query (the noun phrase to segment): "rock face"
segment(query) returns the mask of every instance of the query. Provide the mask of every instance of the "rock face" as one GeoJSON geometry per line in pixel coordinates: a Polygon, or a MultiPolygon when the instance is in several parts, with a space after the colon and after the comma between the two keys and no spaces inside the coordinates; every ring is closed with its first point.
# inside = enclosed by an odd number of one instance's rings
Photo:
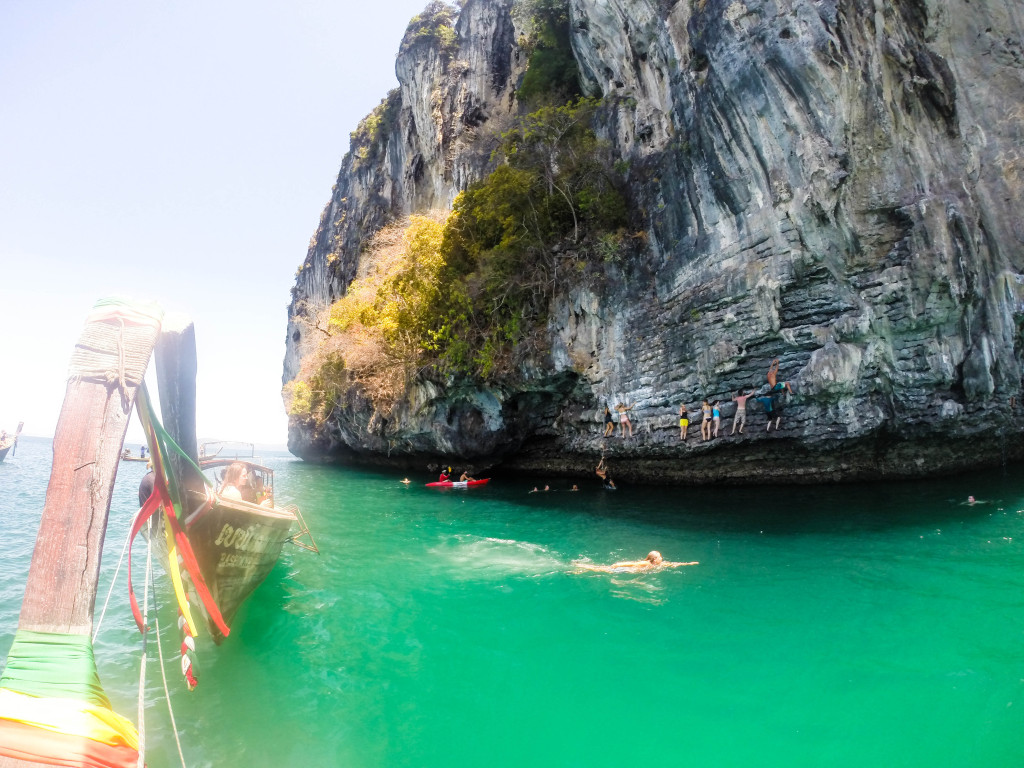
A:
{"type": "MultiPolygon", "coordinates": [[[[649,482],[805,482],[942,473],[1019,457],[1024,414],[1020,408],[1024,306],[1024,39],[1024,6],[1007,0],[892,0],[747,0],[571,0],[572,45],[587,91],[609,105],[600,131],[629,166],[629,193],[645,216],[647,246],[642,256],[609,267],[599,287],[577,287],[554,301],[549,328],[550,349],[513,388],[458,382],[420,382],[386,420],[356,392],[348,392],[323,428],[293,420],[288,441],[293,452],[314,461],[350,458],[421,466],[430,459],[569,473],[589,473],[603,451],[618,477],[649,482]],[[767,431],[763,407],[751,399],[744,435],[721,435],[731,425],[735,392],[763,387],[774,358],[795,394],[783,399],[780,429],[767,431]],[[602,438],[604,406],[632,405],[633,438],[602,438]],[[722,399],[723,429],[711,442],[700,441],[700,403],[722,399]],[[692,424],[686,443],[679,441],[679,403],[686,403],[692,424]]],[[[412,212],[448,206],[458,191],[487,172],[495,137],[516,114],[515,88],[526,66],[507,0],[467,0],[457,24],[457,51],[447,60],[436,44],[410,45],[399,57],[395,118],[367,160],[349,153],[293,290],[284,381],[293,379],[319,339],[318,319],[358,272],[361,242],[384,223],[412,212]]]]}

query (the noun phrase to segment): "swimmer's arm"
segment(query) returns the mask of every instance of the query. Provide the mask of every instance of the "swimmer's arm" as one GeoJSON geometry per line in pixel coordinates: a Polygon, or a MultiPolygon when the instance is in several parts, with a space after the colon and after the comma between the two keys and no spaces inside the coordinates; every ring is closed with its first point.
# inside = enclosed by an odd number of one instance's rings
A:
{"type": "Polygon", "coordinates": [[[573,567],[579,570],[583,570],[599,572],[606,572],[610,571],[610,566],[583,563],[575,562],[572,563],[573,567]]]}
{"type": "Polygon", "coordinates": [[[693,562],[663,562],[661,565],[669,567],[690,566],[699,564],[698,560],[693,562]]]}

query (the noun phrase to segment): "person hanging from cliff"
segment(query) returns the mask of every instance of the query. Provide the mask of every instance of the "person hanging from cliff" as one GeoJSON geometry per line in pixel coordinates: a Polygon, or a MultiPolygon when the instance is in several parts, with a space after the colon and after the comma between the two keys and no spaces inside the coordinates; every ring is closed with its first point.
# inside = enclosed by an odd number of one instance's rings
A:
{"type": "Polygon", "coordinates": [[[743,390],[739,390],[733,400],[736,404],[736,410],[733,421],[731,434],[735,434],[738,426],[740,435],[743,433],[743,427],[745,426],[747,401],[754,393],[753,391],[745,395],[743,390]]]}
{"type": "Polygon", "coordinates": [[[776,397],[772,395],[763,395],[756,398],[763,406],[765,410],[767,419],[766,432],[770,431],[773,419],[775,421],[775,427],[778,431],[782,413],[782,406],[776,401],[776,397]]]}
{"type": "Polygon", "coordinates": [[[633,405],[627,407],[624,403],[620,403],[616,406],[616,410],[619,414],[620,437],[626,437],[626,431],[628,427],[628,437],[633,437],[633,431],[631,422],[627,414],[628,411],[633,409],[633,405]]]}
{"type": "Polygon", "coordinates": [[[604,425],[605,425],[603,437],[609,437],[614,433],[615,426],[610,409],[606,406],[604,410],[604,425]]]}
{"type": "Polygon", "coordinates": [[[609,473],[608,467],[605,462],[605,457],[602,456],[594,472],[602,479],[603,484],[606,489],[615,490],[616,486],[609,473]]]}
{"type": "Polygon", "coordinates": [[[679,409],[679,417],[680,439],[685,442],[687,438],[688,424],[689,426],[688,414],[685,403],[681,403],[679,409]]]}
{"type": "Polygon", "coordinates": [[[702,414],[701,432],[702,436],[702,441],[706,441],[710,440],[711,430],[712,408],[708,400],[704,399],[701,406],[702,414]]]}
{"type": "Polygon", "coordinates": [[[779,364],[779,359],[775,358],[772,362],[767,373],[767,377],[770,392],[785,391],[789,396],[793,392],[789,381],[778,382],[777,379],[779,364]]]}
{"type": "Polygon", "coordinates": [[[575,561],[571,565],[580,570],[612,573],[644,571],[659,568],[672,568],[676,567],[698,565],[700,562],[673,562],[665,561],[659,551],[651,551],[643,560],[633,561],[621,561],[608,565],[599,565],[575,561]]]}

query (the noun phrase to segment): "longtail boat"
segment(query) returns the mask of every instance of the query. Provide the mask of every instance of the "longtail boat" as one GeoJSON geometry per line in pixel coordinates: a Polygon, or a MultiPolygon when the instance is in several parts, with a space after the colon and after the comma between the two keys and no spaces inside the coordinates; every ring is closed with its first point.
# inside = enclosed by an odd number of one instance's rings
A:
{"type": "MultiPolygon", "coordinates": [[[[182,667],[189,689],[196,685],[193,661],[197,628],[191,608],[198,603],[217,642],[230,633],[229,624],[241,603],[264,579],[288,539],[316,552],[311,535],[307,545],[296,538],[308,534],[297,509],[274,507],[272,472],[253,463],[270,492],[263,492],[267,505],[227,498],[213,489],[196,461],[194,416],[195,354],[193,325],[174,321],[155,306],[106,299],[93,307],[72,358],[65,399],[54,438],[52,470],[17,629],[0,682],[0,767],[62,765],[96,768],[133,768],[144,764],[143,703],[139,705],[140,726],[114,712],[101,686],[93,652],[93,614],[108,512],[128,421],[134,406],[146,432],[154,467],[154,490],[133,520],[130,538],[147,528],[151,544],[162,541],[180,615],[182,667]],[[164,428],[155,417],[143,380],[155,344],[164,428]],[[292,537],[288,533],[297,520],[302,530],[292,537]]],[[[142,672],[146,669],[145,639],[150,631],[131,586],[131,549],[128,545],[129,599],[143,637],[142,672]]]]}
{"type": "MultiPolygon", "coordinates": [[[[191,616],[191,606],[197,603],[212,639],[219,644],[229,635],[231,623],[240,607],[272,570],[285,543],[290,541],[303,548],[319,552],[297,506],[278,507],[275,502],[272,469],[218,451],[209,456],[206,444],[198,450],[195,429],[195,336],[190,321],[167,319],[156,349],[157,375],[163,425],[157,422],[144,386],[140,395],[137,409],[145,431],[156,475],[155,491],[133,528],[139,531],[144,520],[162,506],[165,514],[157,519],[156,541],[165,545],[163,552],[175,588],[186,634],[194,638],[197,627],[191,616]],[[258,498],[254,487],[252,499],[229,497],[220,486],[216,471],[240,462],[260,487],[258,498]],[[177,553],[184,554],[185,574],[179,570],[177,553]],[[189,601],[185,586],[190,586],[198,600],[189,601]]],[[[185,678],[190,688],[197,682],[188,671],[185,678]]],[[[183,659],[183,669],[190,665],[183,659]]]]}
{"type": "Polygon", "coordinates": [[[5,432],[0,439],[0,463],[4,460],[10,451],[15,448],[16,444],[24,425],[24,422],[19,422],[17,429],[14,435],[9,435],[5,432]]]}
{"type": "MultiPolygon", "coordinates": [[[[312,551],[318,551],[297,507],[293,505],[278,507],[275,503],[273,470],[252,460],[238,457],[217,456],[200,460],[199,465],[208,484],[204,493],[188,492],[192,511],[185,516],[184,524],[201,572],[219,609],[224,622],[228,627],[243,602],[262,582],[273,568],[285,543],[290,542],[312,551]],[[244,498],[233,498],[211,489],[220,487],[223,471],[234,465],[242,467],[248,480],[242,492],[244,498]]],[[[218,644],[225,638],[218,625],[207,616],[207,626],[212,637],[218,644]]]]}

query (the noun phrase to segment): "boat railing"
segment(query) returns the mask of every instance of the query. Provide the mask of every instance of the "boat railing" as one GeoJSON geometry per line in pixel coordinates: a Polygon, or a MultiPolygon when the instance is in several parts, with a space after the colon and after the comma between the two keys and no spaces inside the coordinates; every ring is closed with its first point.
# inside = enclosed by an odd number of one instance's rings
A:
{"type": "Polygon", "coordinates": [[[319,554],[319,549],[299,509],[296,505],[289,505],[283,510],[294,514],[299,524],[299,531],[285,540],[302,548],[319,554]],[[308,538],[308,543],[299,539],[308,538]]]}

